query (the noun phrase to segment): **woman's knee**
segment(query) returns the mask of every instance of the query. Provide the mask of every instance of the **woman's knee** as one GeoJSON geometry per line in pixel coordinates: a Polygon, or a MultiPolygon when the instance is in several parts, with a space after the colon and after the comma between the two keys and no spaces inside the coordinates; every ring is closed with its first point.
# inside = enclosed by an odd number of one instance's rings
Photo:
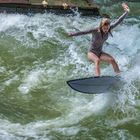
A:
{"type": "Polygon", "coordinates": [[[95,65],[99,65],[100,63],[100,59],[98,57],[95,61],[95,65]]]}
{"type": "Polygon", "coordinates": [[[115,59],[114,58],[110,58],[109,62],[112,64],[116,63],[115,59]]]}

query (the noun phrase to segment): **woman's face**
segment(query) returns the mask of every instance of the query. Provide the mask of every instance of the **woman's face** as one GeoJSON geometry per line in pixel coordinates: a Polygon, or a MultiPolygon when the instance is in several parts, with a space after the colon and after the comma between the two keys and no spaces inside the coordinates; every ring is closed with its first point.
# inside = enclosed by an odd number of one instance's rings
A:
{"type": "Polygon", "coordinates": [[[110,29],[110,25],[104,25],[102,26],[102,30],[104,33],[108,33],[109,29],[110,29]]]}

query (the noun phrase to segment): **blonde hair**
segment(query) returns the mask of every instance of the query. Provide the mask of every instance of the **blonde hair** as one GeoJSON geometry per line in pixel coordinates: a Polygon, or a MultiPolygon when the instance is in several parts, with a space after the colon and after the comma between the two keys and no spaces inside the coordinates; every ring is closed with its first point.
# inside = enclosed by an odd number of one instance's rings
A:
{"type": "Polygon", "coordinates": [[[104,18],[101,20],[100,27],[101,27],[105,25],[110,25],[110,19],[108,18],[104,18]]]}
{"type": "MultiPolygon", "coordinates": [[[[101,22],[100,23],[99,29],[101,32],[103,38],[103,33],[102,28],[103,26],[108,25],[110,26],[110,22],[111,23],[109,18],[102,18],[101,22]]],[[[110,29],[108,30],[110,31],[108,31],[112,37],[113,37],[113,36],[110,29]]]]}

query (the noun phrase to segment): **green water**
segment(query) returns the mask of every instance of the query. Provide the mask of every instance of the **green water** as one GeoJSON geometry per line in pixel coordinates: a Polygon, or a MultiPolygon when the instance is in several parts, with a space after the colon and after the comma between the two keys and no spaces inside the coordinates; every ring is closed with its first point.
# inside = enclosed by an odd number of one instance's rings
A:
{"type": "MultiPolygon", "coordinates": [[[[93,76],[94,73],[93,66],[87,59],[87,51],[90,45],[91,36],[89,35],[73,38],[69,38],[66,36],[66,32],[72,32],[91,28],[99,25],[100,19],[92,17],[70,16],[60,16],[52,14],[38,14],[31,16],[12,14],[0,14],[0,19],[1,23],[0,30],[0,140],[84,140],[140,140],[140,70],[139,54],[140,38],[140,21],[138,4],[130,3],[130,7],[132,7],[132,12],[125,20],[123,24],[115,29],[113,33],[113,38],[110,37],[104,47],[104,50],[114,56],[118,62],[120,67],[123,72],[123,83],[118,89],[114,89],[112,92],[95,95],[85,95],[72,90],[66,84],[66,80],[82,77],[93,76]]],[[[113,17],[117,17],[123,12],[120,7],[120,3],[113,3],[110,15],[113,17]]],[[[102,64],[102,75],[114,75],[112,67],[106,64],[102,64]]],[[[102,12],[110,13],[109,7],[112,3],[111,1],[99,2],[98,2],[102,7],[102,12]],[[108,6],[105,10],[104,6],[108,6]]],[[[115,18],[112,19],[114,22],[115,18]]]]}

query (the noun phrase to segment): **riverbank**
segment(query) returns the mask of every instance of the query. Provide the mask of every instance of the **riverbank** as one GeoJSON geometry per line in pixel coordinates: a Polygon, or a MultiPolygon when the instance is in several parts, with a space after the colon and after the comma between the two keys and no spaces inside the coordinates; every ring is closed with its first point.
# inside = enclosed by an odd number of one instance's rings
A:
{"type": "Polygon", "coordinates": [[[3,13],[3,12],[10,13],[41,13],[50,12],[60,14],[74,14],[78,12],[82,15],[87,16],[97,16],[101,13],[99,13],[99,8],[96,4],[92,3],[91,2],[86,0],[81,3],[80,1],[76,1],[76,2],[72,0],[68,0],[64,2],[60,0],[55,0],[48,1],[47,5],[42,5],[42,0],[29,0],[31,1],[25,0],[19,0],[21,1],[13,0],[0,0],[0,12],[3,13]]]}

